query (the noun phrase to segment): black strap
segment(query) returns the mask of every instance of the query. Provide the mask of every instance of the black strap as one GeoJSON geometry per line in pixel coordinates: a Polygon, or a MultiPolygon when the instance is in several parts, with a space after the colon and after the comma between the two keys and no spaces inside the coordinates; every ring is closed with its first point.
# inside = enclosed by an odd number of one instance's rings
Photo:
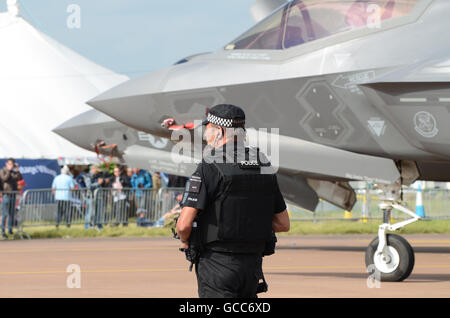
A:
{"type": "Polygon", "coordinates": [[[266,281],[261,267],[258,274],[259,274],[258,281],[258,285],[257,289],[256,294],[263,293],[267,292],[268,290],[268,285],[266,281]],[[262,278],[262,282],[260,284],[259,280],[261,280],[262,278]]]}

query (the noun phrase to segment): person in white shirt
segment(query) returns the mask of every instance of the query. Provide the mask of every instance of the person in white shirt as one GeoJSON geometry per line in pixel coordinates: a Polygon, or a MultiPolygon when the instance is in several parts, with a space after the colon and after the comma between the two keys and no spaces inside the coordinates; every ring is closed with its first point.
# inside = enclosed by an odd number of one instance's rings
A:
{"type": "Polygon", "coordinates": [[[70,174],[70,169],[66,166],[64,166],[61,171],[61,174],[55,177],[52,184],[52,192],[54,196],[57,203],[57,211],[56,228],[58,228],[61,220],[61,218],[65,218],[67,228],[69,228],[71,224],[71,190],[76,186],[75,182],[73,178],[70,174]]]}

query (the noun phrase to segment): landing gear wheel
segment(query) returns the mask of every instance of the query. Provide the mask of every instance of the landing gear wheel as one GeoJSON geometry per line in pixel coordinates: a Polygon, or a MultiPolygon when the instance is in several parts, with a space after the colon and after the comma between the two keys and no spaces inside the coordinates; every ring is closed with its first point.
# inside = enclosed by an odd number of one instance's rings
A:
{"type": "Polygon", "coordinates": [[[384,282],[399,282],[405,280],[411,273],[415,264],[414,252],[410,244],[401,236],[393,234],[386,234],[387,245],[383,253],[377,253],[378,244],[379,240],[378,237],[371,242],[366,250],[365,261],[367,267],[373,264],[380,273],[380,279],[384,282]]]}

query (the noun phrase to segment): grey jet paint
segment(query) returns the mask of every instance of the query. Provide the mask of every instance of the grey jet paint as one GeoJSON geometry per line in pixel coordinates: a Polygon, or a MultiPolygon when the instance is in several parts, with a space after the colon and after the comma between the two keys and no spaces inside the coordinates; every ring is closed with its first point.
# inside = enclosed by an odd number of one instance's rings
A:
{"type": "MultiPolygon", "coordinates": [[[[358,26],[358,19],[369,18],[366,1],[296,1],[290,2],[227,45],[213,53],[198,55],[166,68],[117,86],[87,103],[132,128],[169,139],[171,131],[160,126],[163,119],[174,118],[179,125],[203,118],[207,109],[217,103],[231,103],[243,107],[247,115],[247,126],[257,128],[279,128],[282,138],[288,138],[294,147],[299,142],[304,141],[365,155],[390,159],[405,175],[402,181],[409,184],[417,179],[440,181],[450,181],[450,43],[439,36],[442,30],[450,29],[450,2],[443,0],[378,0],[369,2],[378,4],[381,11],[379,25],[366,23],[358,26]]],[[[324,169],[330,166],[339,174],[345,174],[345,167],[335,165],[331,156],[324,169]]],[[[364,175],[355,175],[347,180],[364,180],[364,175]]],[[[311,160],[307,156],[295,161],[311,160]]],[[[383,172],[389,175],[392,166],[383,172]]]]}

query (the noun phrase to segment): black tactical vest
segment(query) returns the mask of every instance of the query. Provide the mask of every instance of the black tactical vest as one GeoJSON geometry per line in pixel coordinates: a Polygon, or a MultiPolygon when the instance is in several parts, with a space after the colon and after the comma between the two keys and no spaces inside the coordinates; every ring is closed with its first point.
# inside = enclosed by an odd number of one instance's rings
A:
{"type": "Polygon", "coordinates": [[[260,164],[256,161],[243,161],[238,163],[214,163],[221,176],[220,187],[214,200],[199,216],[200,229],[203,245],[212,250],[227,252],[244,253],[260,253],[264,250],[265,242],[272,240],[272,224],[274,213],[274,189],[276,185],[276,174],[260,174],[260,164]]]}

